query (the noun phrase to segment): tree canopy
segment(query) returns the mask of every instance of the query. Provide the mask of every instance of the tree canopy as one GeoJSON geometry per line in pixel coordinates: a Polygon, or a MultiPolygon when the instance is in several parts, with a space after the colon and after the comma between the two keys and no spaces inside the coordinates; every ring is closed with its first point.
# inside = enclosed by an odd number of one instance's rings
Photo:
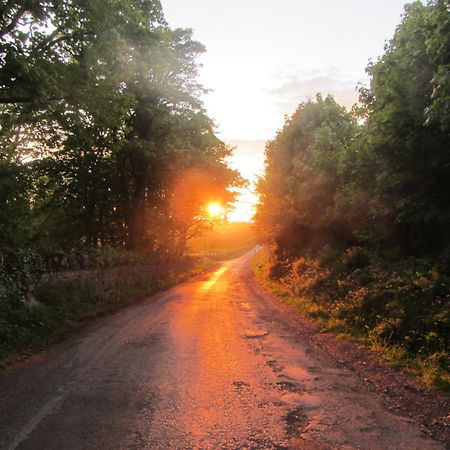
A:
{"type": "Polygon", "coordinates": [[[446,0],[435,0],[425,5],[418,1],[407,5],[402,20],[381,58],[367,67],[371,86],[360,90],[360,105],[348,113],[330,97],[323,99],[319,94],[315,99],[301,104],[274,139],[266,146],[266,172],[258,187],[261,198],[256,215],[256,227],[262,240],[274,245],[278,253],[317,251],[327,245],[343,248],[349,245],[368,245],[382,253],[387,249],[397,248],[399,255],[424,255],[435,252],[447,252],[450,248],[450,155],[449,151],[450,71],[450,11],[446,0]]]}
{"type": "Polygon", "coordinates": [[[212,190],[227,206],[234,198],[233,188],[243,184],[239,175],[224,163],[231,150],[215,136],[213,123],[206,115],[200,97],[205,90],[197,81],[197,57],[205,48],[193,39],[191,29],[169,29],[165,21],[160,3],[156,0],[46,0],[38,1],[5,2],[0,11],[0,170],[1,174],[0,197],[5,204],[0,219],[3,238],[2,246],[23,246],[36,245],[46,249],[64,249],[82,246],[114,245],[136,250],[169,252],[183,248],[189,234],[180,229],[194,227],[207,219],[200,213],[212,190]],[[180,185],[184,172],[201,171],[209,186],[191,193],[189,213],[180,222],[179,200],[173,197],[181,194],[180,185]]]}

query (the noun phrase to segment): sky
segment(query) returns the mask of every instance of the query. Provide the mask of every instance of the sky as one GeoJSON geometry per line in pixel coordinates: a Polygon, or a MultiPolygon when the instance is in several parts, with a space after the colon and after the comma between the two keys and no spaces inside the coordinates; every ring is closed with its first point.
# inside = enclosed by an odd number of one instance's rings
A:
{"type": "MultiPolygon", "coordinates": [[[[198,59],[201,65],[199,81],[210,91],[203,99],[209,115],[216,123],[218,136],[226,143],[236,147],[229,164],[253,183],[263,172],[265,142],[274,137],[283,124],[285,115],[292,114],[300,102],[314,96],[317,92],[334,95],[338,102],[348,107],[357,101],[356,85],[368,83],[365,71],[368,62],[382,55],[385,43],[391,38],[400,20],[405,0],[279,0],[275,2],[267,0],[162,0],[166,19],[172,28],[193,28],[195,38],[206,47],[207,52],[198,59]]],[[[242,193],[235,211],[228,216],[230,220],[250,220],[256,200],[251,187],[242,193]]]]}

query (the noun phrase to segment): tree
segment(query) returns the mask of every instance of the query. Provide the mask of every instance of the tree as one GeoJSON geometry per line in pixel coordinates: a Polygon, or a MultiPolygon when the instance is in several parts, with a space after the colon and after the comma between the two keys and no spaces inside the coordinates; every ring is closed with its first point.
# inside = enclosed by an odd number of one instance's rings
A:
{"type": "Polygon", "coordinates": [[[330,99],[317,98],[316,102],[304,102],[266,149],[266,174],[259,184],[261,199],[256,216],[257,228],[263,240],[274,244],[281,254],[317,249],[326,244],[336,248],[357,244],[370,246],[381,253],[394,249],[399,256],[425,256],[430,253],[448,252],[450,248],[450,166],[449,142],[450,80],[448,76],[450,48],[450,11],[447,0],[434,0],[425,5],[415,2],[406,6],[404,16],[392,39],[386,46],[384,55],[375,63],[369,64],[367,71],[371,79],[370,88],[360,90],[361,106],[354,109],[362,123],[358,128],[355,120],[330,99]]]}
{"type": "Polygon", "coordinates": [[[196,58],[205,48],[195,41],[190,30],[168,29],[158,0],[69,0],[63,1],[49,0],[40,2],[7,2],[2,11],[1,30],[0,102],[3,106],[0,134],[3,158],[28,168],[32,181],[27,198],[33,225],[29,237],[48,246],[52,242],[65,248],[87,245],[119,245],[133,250],[154,251],[163,246],[157,233],[162,223],[172,221],[173,168],[180,173],[194,167],[208,167],[207,174],[216,179],[224,197],[228,195],[227,187],[240,183],[238,175],[223,163],[228,150],[214,135],[214,126],[204,111],[199,97],[204,89],[198,84],[196,58]]]}
{"type": "Polygon", "coordinates": [[[275,245],[278,254],[292,254],[309,251],[329,243],[334,243],[348,239],[348,231],[335,209],[335,196],[340,186],[338,170],[339,161],[344,148],[350,144],[355,134],[356,124],[352,116],[330,96],[323,99],[319,93],[314,101],[310,100],[300,105],[292,117],[286,119],[285,125],[278,133],[275,139],[266,145],[266,167],[265,176],[258,184],[260,199],[255,218],[258,233],[265,241],[275,245]]]}
{"type": "Polygon", "coordinates": [[[367,72],[371,78],[370,88],[362,92],[362,100],[367,118],[365,130],[360,141],[358,159],[361,167],[368,165],[361,161],[369,161],[373,169],[360,177],[359,189],[372,192],[368,210],[371,221],[368,236],[380,246],[400,246],[403,250],[415,253],[434,251],[450,244],[450,190],[448,141],[450,137],[446,112],[450,104],[448,92],[449,80],[443,75],[448,73],[448,56],[450,52],[449,28],[450,12],[444,1],[434,1],[425,6],[420,1],[407,5],[403,19],[392,40],[386,47],[385,53],[377,63],[369,65],[367,72]]]}

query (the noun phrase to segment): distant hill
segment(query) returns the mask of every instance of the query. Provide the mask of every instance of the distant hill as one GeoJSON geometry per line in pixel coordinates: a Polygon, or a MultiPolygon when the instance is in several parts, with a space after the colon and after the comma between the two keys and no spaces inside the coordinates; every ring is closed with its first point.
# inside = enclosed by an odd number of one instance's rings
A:
{"type": "Polygon", "coordinates": [[[190,253],[198,255],[214,257],[218,259],[229,259],[240,256],[256,245],[255,238],[252,229],[252,225],[247,222],[229,222],[216,225],[201,236],[192,239],[189,245],[190,253]]]}

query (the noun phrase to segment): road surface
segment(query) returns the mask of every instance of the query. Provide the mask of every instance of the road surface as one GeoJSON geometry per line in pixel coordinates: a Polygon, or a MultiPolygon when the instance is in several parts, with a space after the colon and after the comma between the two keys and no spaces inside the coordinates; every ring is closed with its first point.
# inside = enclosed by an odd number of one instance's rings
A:
{"type": "Polygon", "coordinates": [[[225,262],[213,272],[180,285],[168,291],[128,307],[113,315],[93,321],[65,341],[25,363],[0,373],[0,449],[153,449],[190,448],[213,449],[229,448],[382,449],[436,449],[444,447],[425,436],[412,421],[388,412],[380,399],[351,371],[342,367],[287,318],[288,311],[256,284],[250,267],[251,253],[236,260],[225,262]]]}

